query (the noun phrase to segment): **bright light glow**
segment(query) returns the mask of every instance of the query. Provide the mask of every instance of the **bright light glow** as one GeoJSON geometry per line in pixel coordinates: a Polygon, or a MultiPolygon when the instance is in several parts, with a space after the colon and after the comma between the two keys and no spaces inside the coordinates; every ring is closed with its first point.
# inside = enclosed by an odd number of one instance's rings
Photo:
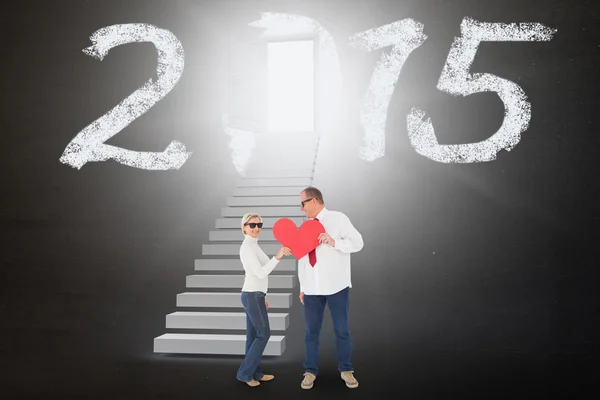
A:
{"type": "Polygon", "coordinates": [[[314,77],[314,43],[311,39],[307,41],[268,42],[268,129],[273,132],[314,131],[315,89],[314,77]]]}

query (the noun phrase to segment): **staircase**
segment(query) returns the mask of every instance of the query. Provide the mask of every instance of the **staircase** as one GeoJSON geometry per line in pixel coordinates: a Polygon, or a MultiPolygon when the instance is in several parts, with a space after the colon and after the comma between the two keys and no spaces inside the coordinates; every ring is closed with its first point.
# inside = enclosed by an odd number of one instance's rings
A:
{"type": "MultiPolygon", "coordinates": [[[[261,215],[264,224],[259,239],[259,244],[269,258],[275,255],[281,245],[274,239],[272,227],[279,218],[290,218],[299,226],[304,220],[304,214],[300,211],[299,196],[301,191],[312,183],[315,159],[318,146],[318,136],[310,133],[285,136],[263,136],[258,138],[256,149],[245,173],[221,210],[220,218],[216,219],[215,229],[209,231],[209,244],[202,244],[202,258],[195,259],[194,268],[197,273],[186,277],[186,291],[177,295],[176,306],[181,310],[166,315],[166,328],[174,331],[154,338],[154,353],[224,355],[245,355],[246,316],[240,300],[240,294],[244,279],[244,271],[239,258],[239,249],[244,237],[240,229],[241,217],[249,211],[261,215]],[[213,311],[226,308],[227,311],[213,311]]],[[[289,314],[297,286],[297,261],[292,255],[281,260],[269,277],[269,291],[267,297],[269,304],[269,320],[272,333],[264,354],[266,356],[281,356],[286,349],[285,332],[289,327],[289,314]]]]}

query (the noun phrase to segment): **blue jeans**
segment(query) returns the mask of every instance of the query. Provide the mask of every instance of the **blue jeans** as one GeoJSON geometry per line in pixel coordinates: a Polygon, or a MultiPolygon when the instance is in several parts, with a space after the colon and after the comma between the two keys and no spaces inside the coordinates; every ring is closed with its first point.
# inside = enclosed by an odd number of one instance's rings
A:
{"type": "Polygon", "coordinates": [[[352,344],[348,324],[349,302],[349,287],[346,288],[332,295],[304,295],[304,304],[306,331],[305,334],[305,346],[306,356],[304,365],[305,371],[317,375],[318,373],[318,361],[319,339],[320,332],[322,325],[325,307],[328,302],[336,339],[336,353],[338,361],[338,369],[340,372],[347,371],[353,371],[353,367],[350,361],[352,354],[352,344]]]}
{"type": "Polygon", "coordinates": [[[270,328],[265,301],[265,292],[242,292],[241,297],[242,304],[246,313],[246,341],[245,358],[237,372],[237,379],[241,381],[248,382],[253,379],[258,380],[262,378],[264,374],[261,369],[260,362],[262,355],[270,337],[270,328]]]}

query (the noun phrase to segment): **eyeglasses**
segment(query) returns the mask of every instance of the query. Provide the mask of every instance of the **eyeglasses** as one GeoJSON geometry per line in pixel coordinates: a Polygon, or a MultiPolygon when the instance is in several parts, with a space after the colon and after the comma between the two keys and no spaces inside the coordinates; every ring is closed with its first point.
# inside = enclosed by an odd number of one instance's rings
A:
{"type": "Polygon", "coordinates": [[[301,207],[304,207],[305,203],[308,202],[314,198],[310,198],[308,199],[303,200],[305,201],[301,201],[301,207]]]}
{"type": "Polygon", "coordinates": [[[248,226],[252,229],[253,229],[258,226],[258,228],[262,228],[263,224],[262,222],[258,223],[246,223],[243,225],[248,226]]]}

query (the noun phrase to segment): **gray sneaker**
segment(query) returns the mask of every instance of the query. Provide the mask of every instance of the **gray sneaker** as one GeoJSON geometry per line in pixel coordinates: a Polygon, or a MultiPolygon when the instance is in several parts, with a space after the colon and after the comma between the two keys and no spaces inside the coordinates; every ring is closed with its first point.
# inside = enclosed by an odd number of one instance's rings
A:
{"type": "Polygon", "coordinates": [[[316,377],[314,374],[307,372],[305,373],[304,374],[304,378],[302,382],[301,383],[301,387],[304,389],[310,389],[312,388],[314,384],[314,379],[315,381],[316,377]]]}
{"type": "Polygon", "coordinates": [[[350,388],[354,388],[358,387],[358,381],[354,378],[353,373],[353,371],[343,371],[345,372],[341,372],[341,378],[346,382],[346,386],[350,388]]]}

